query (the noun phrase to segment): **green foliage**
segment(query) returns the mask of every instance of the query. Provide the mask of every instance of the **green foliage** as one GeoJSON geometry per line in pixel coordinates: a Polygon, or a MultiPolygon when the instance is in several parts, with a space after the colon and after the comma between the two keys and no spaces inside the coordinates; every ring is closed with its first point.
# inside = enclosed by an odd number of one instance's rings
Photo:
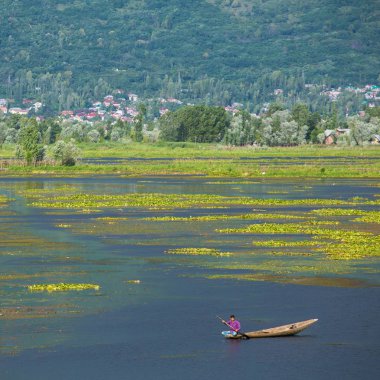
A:
{"type": "Polygon", "coordinates": [[[140,103],[138,109],[138,114],[135,119],[134,128],[134,140],[137,142],[142,142],[143,140],[143,132],[144,120],[146,116],[147,110],[146,106],[142,103],[140,103]]]}
{"type": "Polygon", "coordinates": [[[70,140],[69,142],[64,142],[63,140],[59,140],[52,146],[48,154],[55,160],[59,162],[64,166],[74,166],[79,157],[80,153],[79,149],[76,145],[74,140],[70,140]]]}
{"type": "Polygon", "coordinates": [[[369,115],[372,119],[372,117],[376,118],[380,118],[380,106],[376,107],[370,108],[366,108],[365,113],[369,115]]]}
{"type": "Polygon", "coordinates": [[[307,125],[310,117],[310,113],[306,104],[298,103],[293,106],[291,113],[293,120],[297,122],[298,126],[301,127],[307,125]]]}
{"type": "Polygon", "coordinates": [[[46,106],[43,112],[48,114],[55,110],[84,107],[88,100],[105,95],[113,88],[122,88],[146,95],[182,96],[191,101],[199,99],[226,104],[234,100],[248,100],[256,107],[273,98],[273,89],[281,87],[294,104],[303,94],[305,83],[337,84],[375,82],[378,74],[379,29],[377,24],[379,4],[360,1],[342,5],[342,1],[312,0],[304,2],[290,0],[250,1],[193,0],[145,1],[85,0],[50,2],[39,0],[2,0],[0,6],[0,52],[2,59],[0,63],[0,95],[20,101],[25,97],[40,98],[46,106]]]}
{"type": "Polygon", "coordinates": [[[19,148],[18,152],[20,158],[25,158],[28,165],[35,164],[39,160],[41,161],[43,157],[43,153],[41,149],[41,145],[39,144],[40,138],[39,127],[37,122],[34,118],[26,119],[20,130],[18,141],[19,148]]]}
{"type": "Polygon", "coordinates": [[[186,106],[180,108],[177,110],[166,115],[160,120],[161,138],[168,141],[189,141],[205,143],[206,142],[217,142],[221,141],[229,125],[229,121],[227,113],[222,107],[202,106],[186,106]]]}

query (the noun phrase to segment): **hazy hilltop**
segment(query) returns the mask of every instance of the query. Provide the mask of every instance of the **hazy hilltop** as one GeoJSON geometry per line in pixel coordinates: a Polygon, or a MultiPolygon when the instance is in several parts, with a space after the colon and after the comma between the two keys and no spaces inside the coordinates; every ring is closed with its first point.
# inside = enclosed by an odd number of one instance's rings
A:
{"type": "Polygon", "coordinates": [[[380,28],[380,0],[192,0],[58,0],[1,0],[0,5],[0,95],[16,98],[40,95],[48,101],[77,106],[89,98],[103,93],[112,88],[121,88],[147,95],[182,95],[190,99],[206,98],[228,102],[234,100],[258,101],[270,89],[278,87],[300,92],[304,83],[349,84],[376,82],[379,76],[380,28]]]}

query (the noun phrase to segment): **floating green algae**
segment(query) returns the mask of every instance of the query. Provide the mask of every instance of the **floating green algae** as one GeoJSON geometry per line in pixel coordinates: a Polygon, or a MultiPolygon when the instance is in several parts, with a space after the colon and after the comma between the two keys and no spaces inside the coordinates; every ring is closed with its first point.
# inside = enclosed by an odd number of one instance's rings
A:
{"type": "Polygon", "coordinates": [[[182,221],[186,222],[199,221],[205,221],[228,220],[245,220],[268,219],[309,219],[312,217],[305,216],[278,214],[250,214],[228,215],[205,215],[199,216],[179,217],[173,216],[151,217],[146,217],[141,220],[154,221],[182,221]]]}
{"type": "Polygon", "coordinates": [[[205,278],[214,280],[217,279],[225,279],[247,281],[260,281],[280,283],[287,283],[296,285],[311,286],[343,287],[347,288],[368,286],[369,285],[366,281],[349,278],[335,277],[315,276],[311,277],[307,276],[290,276],[275,275],[260,273],[255,274],[221,274],[204,276],[205,278]]]}
{"type": "Polygon", "coordinates": [[[272,250],[271,255],[278,256],[302,256],[306,257],[307,256],[313,256],[313,254],[309,252],[297,252],[279,251],[273,251],[272,250]]]}
{"type": "Polygon", "coordinates": [[[111,222],[124,221],[128,220],[130,218],[124,217],[97,217],[96,220],[99,221],[111,222]]]}
{"type": "Polygon", "coordinates": [[[380,223],[380,211],[367,211],[355,209],[319,209],[317,210],[312,210],[311,213],[321,216],[352,216],[361,215],[363,216],[351,220],[356,222],[375,223],[380,223]]]}
{"type": "Polygon", "coordinates": [[[13,201],[13,199],[8,197],[4,195],[1,195],[0,193],[0,207],[4,207],[5,206],[11,201],[13,201]]]}
{"type": "Polygon", "coordinates": [[[14,306],[0,307],[0,319],[6,320],[29,319],[45,318],[61,316],[71,313],[76,312],[73,310],[68,308],[67,305],[58,305],[54,307],[40,306],[14,306]]]}
{"type": "Polygon", "coordinates": [[[380,212],[378,211],[368,211],[362,216],[358,218],[353,219],[353,221],[358,222],[371,223],[375,223],[380,224],[380,212]]]}
{"type": "Polygon", "coordinates": [[[266,272],[274,274],[289,275],[302,273],[317,274],[323,273],[328,274],[347,274],[352,272],[353,267],[352,263],[347,261],[335,262],[328,260],[321,259],[311,260],[306,257],[302,259],[296,257],[292,257],[287,260],[275,259],[249,264],[239,261],[227,262],[221,261],[210,263],[205,263],[201,265],[211,269],[240,271],[239,275],[247,271],[256,273],[259,272],[266,272]]]}
{"type": "Polygon", "coordinates": [[[274,240],[266,240],[264,241],[253,241],[252,244],[256,246],[269,247],[312,247],[321,245],[324,242],[312,241],[296,241],[274,240]]]}
{"type": "Polygon", "coordinates": [[[62,291],[76,291],[92,289],[95,290],[99,290],[100,286],[96,284],[91,284],[81,283],[77,284],[69,283],[59,283],[55,284],[41,284],[29,285],[28,288],[29,291],[39,291],[37,292],[45,291],[49,292],[62,291]]]}
{"type": "Polygon", "coordinates": [[[22,189],[17,190],[17,194],[22,195],[28,197],[36,197],[43,196],[47,195],[60,194],[68,192],[70,193],[78,191],[78,187],[74,186],[62,185],[64,186],[45,187],[41,187],[22,189]]]}
{"type": "Polygon", "coordinates": [[[225,203],[234,204],[238,201],[234,198],[230,198],[221,196],[204,194],[192,194],[188,195],[176,194],[147,193],[109,194],[104,194],[100,195],[94,194],[83,194],[79,194],[43,199],[43,200],[31,203],[32,206],[46,208],[78,208],[82,209],[99,208],[112,208],[135,207],[141,207],[153,209],[181,208],[192,207],[214,207],[216,208],[225,207],[225,203]]]}
{"type": "Polygon", "coordinates": [[[31,202],[30,206],[44,208],[79,209],[114,208],[137,207],[142,207],[150,209],[162,209],[189,208],[193,207],[204,208],[225,208],[233,206],[303,206],[347,205],[370,204],[376,204],[380,201],[355,201],[332,199],[264,199],[247,197],[227,196],[223,196],[211,194],[178,194],[144,193],[110,194],[97,194],[80,193],[50,197],[41,197],[38,201],[31,202]]]}
{"type": "MultiPolygon", "coordinates": [[[[242,228],[216,230],[219,232],[227,234],[237,234],[241,233],[246,234],[273,234],[302,235],[311,235],[314,239],[318,239],[318,243],[314,250],[327,254],[329,258],[343,260],[357,259],[365,257],[373,257],[380,256],[380,236],[369,232],[337,229],[321,228],[317,226],[334,225],[336,222],[311,221],[303,223],[267,223],[250,225],[242,228]]],[[[274,246],[275,243],[268,243],[269,246],[274,246]]],[[[258,245],[264,245],[261,241],[258,245]]]]}
{"type": "Polygon", "coordinates": [[[59,223],[61,224],[57,224],[56,227],[61,228],[71,228],[72,226],[71,224],[59,223]]]}
{"type": "Polygon", "coordinates": [[[169,254],[184,255],[194,255],[199,256],[203,255],[212,256],[230,256],[233,254],[229,252],[221,252],[220,250],[213,248],[178,248],[174,249],[170,249],[164,252],[169,254]]]}
{"type": "Polygon", "coordinates": [[[353,209],[344,209],[340,208],[338,209],[326,208],[324,209],[320,209],[312,210],[311,213],[322,216],[346,216],[357,215],[361,215],[366,213],[367,212],[363,210],[353,209]]]}
{"type": "Polygon", "coordinates": [[[325,235],[328,239],[336,240],[336,242],[327,242],[322,248],[316,248],[316,250],[327,254],[329,258],[343,260],[359,259],[365,257],[380,257],[380,236],[365,232],[349,231],[331,231],[325,235]]]}
{"type": "Polygon", "coordinates": [[[339,224],[339,222],[333,221],[308,221],[303,223],[268,223],[252,224],[241,228],[237,228],[217,229],[216,231],[220,233],[227,234],[243,234],[247,233],[270,234],[322,234],[327,233],[331,230],[318,228],[318,226],[335,225],[339,224]]]}

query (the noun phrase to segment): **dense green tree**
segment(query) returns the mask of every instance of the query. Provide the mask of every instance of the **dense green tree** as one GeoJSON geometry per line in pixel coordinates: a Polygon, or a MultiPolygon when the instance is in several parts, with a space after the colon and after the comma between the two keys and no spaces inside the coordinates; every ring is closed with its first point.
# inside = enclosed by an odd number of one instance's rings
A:
{"type": "Polygon", "coordinates": [[[268,116],[272,116],[275,112],[279,111],[283,111],[285,108],[285,106],[281,103],[274,102],[276,103],[271,103],[268,109],[267,114],[268,116]]]}
{"type": "Polygon", "coordinates": [[[371,108],[369,107],[365,109],[365,113],[371,117],[375,117],[380,118],[380,106],[379,106],[371,108]]]}
{"type": "Polygon", "coordinates": [[[300,127],[307,125],[310,115],[309,109],[308,108],[306,104],[301,103],[297,103],[292,107],[291,114],[291,115],[293,119],[298,125],[300,127]]]}
{"type": "Polygon", "coordinates": [[[18,143],[20,150],[21,155],[24,157],[28,165],[35,164],[37,160],[41,154],[40,136],[39,127],[37,121],[33,118],[28,118],[22,126],[19,134],[18,143]]]}
{"type": "Polygon", "coordinates": [[[138,142],[142,142],[143,140],[143,130],[144,122],[146,115],[147,111],[147,107],[142,103],[140,103],[138,107],[138,114],[135,118],[134,123],[134,140],[138,142]]]}
{"type": "Polygon", "coordinates": [[[227,113],[222,107],[202,106],[185,106],[171,113],[164,117],[160,124],[161,130],[161,138],[170,141],[214,142],[218,142],[222,140],[226,131],[229,126],[229,118],[227,113]]]}
{"type": "Polygon", "coordinates": [[[76,145],[73,139],[66,142],[62,140],[57,141],[54,145],[52,145],[48,153],[49,157],[50,156],[64,166],[74,166],[76,163],[80,155],[80,150],[76,145]]]}

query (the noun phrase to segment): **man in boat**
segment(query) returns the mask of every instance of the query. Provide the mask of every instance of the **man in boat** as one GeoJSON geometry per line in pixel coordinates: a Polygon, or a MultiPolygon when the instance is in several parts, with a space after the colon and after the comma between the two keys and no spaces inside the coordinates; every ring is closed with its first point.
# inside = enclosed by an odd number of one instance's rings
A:
{"type": "Polygon", "coordinates": [[[230,330],[226,331],[222,331],[222,335],[226,336],[231,335],[236,336],[241,328],[241,325],[239,321],[235,318],[235,315],[231,315],[229,321],[227,322],[223,320],[222,319],[222,323],[223,323],[229,327],[230,327],[230,330]]]}

